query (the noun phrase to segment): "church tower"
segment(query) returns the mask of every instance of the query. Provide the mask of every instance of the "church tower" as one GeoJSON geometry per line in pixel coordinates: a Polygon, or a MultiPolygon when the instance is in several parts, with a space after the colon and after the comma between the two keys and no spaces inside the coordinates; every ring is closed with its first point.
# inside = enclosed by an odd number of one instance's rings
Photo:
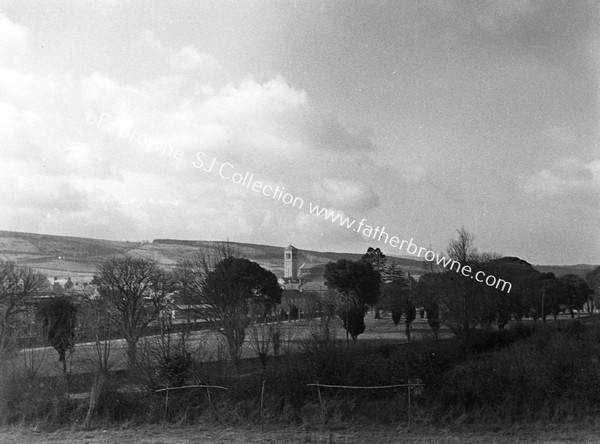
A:
{"type": "Polygon", "coordinates": [[[284,279],[289,282],[294,282],[298,281],[298,274],[299,268],[298,264],[299,258],[299,250],[291,245],[284,249],[284,279]]]}

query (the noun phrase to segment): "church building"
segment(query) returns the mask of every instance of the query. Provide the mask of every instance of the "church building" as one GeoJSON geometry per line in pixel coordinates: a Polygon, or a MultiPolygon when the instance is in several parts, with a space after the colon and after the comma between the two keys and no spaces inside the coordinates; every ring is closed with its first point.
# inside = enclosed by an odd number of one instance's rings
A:
{"type": "Polygon", "coordinates": [[[284,269],[283,278],[280,282],[283,289],[282,300],[280,310],[285,311],[288,316],[292,313],[298,312],[297,318],[305,316],[317,316],[321,308],[321,300],[327,289],[325,285],[324,272],[324,264],[318,264],[306,265],[306,258],[302,255],[301,251],[292,245],[290,245],[284,249],[283,254],[284,269]]]}

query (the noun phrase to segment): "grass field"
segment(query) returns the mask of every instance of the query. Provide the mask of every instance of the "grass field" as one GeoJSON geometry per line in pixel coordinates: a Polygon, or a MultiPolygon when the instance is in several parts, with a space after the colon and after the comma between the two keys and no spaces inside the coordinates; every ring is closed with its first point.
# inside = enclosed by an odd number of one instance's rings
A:
{"type": "MultiPolygon", "coordinates": [[[[360,347],[374,342],[381,343],[402,343],[406,342],[403,323],[396,328],[393,324],[388,313],[382,313],[382,319],[375,320],[370,312],[365,318],[367,329],[358,339],[356,346],[360,347]]],[[[50,347],[39,347],[22,350],[16,364],[28,368],[36,368],[40,376],[53,376],[61,374],[62,366],[57,362],[58,356],[56,351],[50,347]]],[[[300,340],[307,338],[314,329],[318,328],[319,320],[315,319],[292,323],[284,322],[279,325],[282,332],[282,349],[288,348],[296,349],[300,340]]],[[[204,360],[215,360],[219,349],[223,350],[225,346],[223,336],[216,332],[203,330],[191,333],[189,340],[193,347],[201,347],[204,360]]],[[[68,361],[68,370],[72,375],[90,372],[90,357],[95,353],[90,344],[78,343],[68,361]]],[[[127,367],[126,350],[126,342],[122,339],[111,340],[111,361],[113,370],[123,370],[127,367]]],[[[425,320],[419,318],[413,323],[412,334],[414,339],[421,339],[431,337],[431,330],[425,320]]],[[[246,359],[253,358],[257,356],[249,343],[250,338],[248,334],[244,345],[242,357],[246,359]]],[[[345,331],[336,320],[332,322],[338,327],[332,328],[332,332],[340,339],[346,339],[345,331]]],[[[445,337],[450,335],[449,331],[442,329],[441,336],[445,337]]]]}

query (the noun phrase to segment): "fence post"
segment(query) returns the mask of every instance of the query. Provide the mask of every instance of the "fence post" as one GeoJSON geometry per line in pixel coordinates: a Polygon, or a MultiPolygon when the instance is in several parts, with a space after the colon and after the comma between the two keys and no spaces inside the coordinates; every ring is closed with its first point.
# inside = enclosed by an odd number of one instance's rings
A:
{"type": "Polygon", "coordinates": [[[324,429],[325,418],[324,417],[324,409],[320,388],[318,381],[316,381],[316,384],[318,395],[320,407],[321,427],[321,431],[325,430],[324,429]]]}
{"type": "Polygon", "coordinates": [[[410,384],[407,385],[408,401],[408,432],[411,432],[412,412],[411,411],[411,388],[412,388],[410,384]]]}
{"type": "Polygon", "coordinates": [[[166,391],[165,404],[163,420],[162,428],[164,429],[166,424],[167,416],[168,405],[169,397],[169,390],[166,391]]]}
{"type": "Polygon", "coordinates": [[[214,417],[213,412],[211,400],[210,390],[208,386],[206,388],[207,393],[207,397],[209,406],[209,414],[212,419],[213,415],[214,417]]]}
{"type": "Polygon", "coordinates": [[[320,407],[321,425],[321,430],[324,431],[325,419],[325,414],[323,400],[321,394],[320,387],[344,389],[391,389],[389,388],[397,389],[403,387],[407,387],[408,413],[408,432],[411,432],[412,426],[412,388],[419,386],[423,386],[425,384],[417,383],[411,383],[394,385],[365,387],[361,386],[349,386],[321,384],[320,385],[317,380],[315,384],[307,384],[307,386],[315,386],[317,389],[320,407]]]}
{"type": "Polygon", "coordinates": [[[261,431],[264,431],[264,415],[263,411],[264,405],[264,398],[265,384],[265,380],[263,379],[262,383],[261,396],[260,409],[261,427],[261,431]]]}

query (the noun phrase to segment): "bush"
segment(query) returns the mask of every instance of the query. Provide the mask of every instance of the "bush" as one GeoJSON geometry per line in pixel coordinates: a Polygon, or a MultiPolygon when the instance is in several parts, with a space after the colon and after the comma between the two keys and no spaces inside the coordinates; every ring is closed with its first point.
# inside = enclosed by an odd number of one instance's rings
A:
{"type": "Polygon", "coordinates": [[[517,342],[509,347],[477,360],[471,360],[455,367],[444,375],[444,382],[440,389],[439,404],[441,411],[452,409],[458,414],[473,415],[474,419],[481,420],[480,412],[494,412],[495,419],[514,420],[518,419],[537,420],[554,418],[559,410],[568,406],[568,415],[575,417],[580,417],[592,411],[600,400],[600,365],[595,357],[599,347],[593,353],[588,349],[586,353],[581,341],[563,334],[555,333],[542,346],[535,333],[529,340],[517,342]]]}
{"type": "Polygon", "coordinates": [[[41,422],[47,428],[65,424],[74,419],[72,415],[76,408],[76,403],[70,400],[67,393],[67,381],[63,378],[42,378],[25,372],[21,374],[12,372],[12,374],[5,374],[1,379],[1,400],[0,419],[3,424],[41,422]]]}
{"type": "Polygon", "coordinates": [[[169,387],[179,387],[185,385],[185,384],[189,377],[189,372],[194,362],[189,352],[182,352],[163,357],[158,368],[159,375],[165,378],[169,387]]]}
{"type": "Polygon", "coordinates": [[[576,319],[577,320],[571,320],[566,323],[560,330],[560,331],[564,332],[567,336],[576,338],[581,340],[586,331],[586,327],[584,325],[580,320],[576,319]]]}
{"type": "Polygon", "coordinates": [[[463,338],[465,349],[471,353],[481,353],[506,347],[515,341],[517,334],[513,331],[504,329],[506,330],[476,330],[471,332],[463,338]]]}

